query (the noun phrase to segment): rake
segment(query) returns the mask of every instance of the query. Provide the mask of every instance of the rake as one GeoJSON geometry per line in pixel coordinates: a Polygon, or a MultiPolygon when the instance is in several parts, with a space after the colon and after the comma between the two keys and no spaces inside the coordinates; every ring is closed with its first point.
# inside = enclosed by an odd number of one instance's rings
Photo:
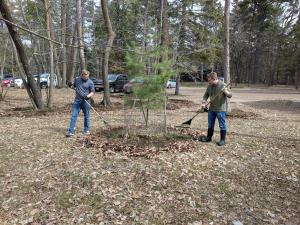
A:
{"type": "Polygon", "coordinates": [[[111,125],[105,120],[103,116],[101,116],[89,102],[85,99],[84,100],[92,109],[96,114],[100,117],[104,124],[110,128],[111,128],[111,125]]]}
{"type": "Polygon", "coordinates": [[[190,119],[181,124],[181,125],[175,127],[188,128],[190,128],[190,126],[192,122],[192,120],[196,117],[201,113],[206,112],[208,111],[208,107],[211,102],[213,102],[218,95],[223,92],[224,89],[231,85],[231,82],[229,83],[220,91],[212,98],[207,102],[204,108],[200,110],[190,119]]]}

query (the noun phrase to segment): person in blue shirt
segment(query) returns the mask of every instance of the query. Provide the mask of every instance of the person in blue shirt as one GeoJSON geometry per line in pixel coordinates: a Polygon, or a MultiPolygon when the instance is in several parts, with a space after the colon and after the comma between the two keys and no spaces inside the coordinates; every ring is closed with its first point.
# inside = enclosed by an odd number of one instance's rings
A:
{"type": "Polygon", "coordinates": [[[73,83],[69,83],[69,86],[75,89],[76,93],[75,99],[72,106],[72,115],[70,121],[70,125],[65,137],[69,137],[74,136],[76,128],[75,127],[79,112],[82,110],[84,115],[84,128],[83,133],[87,135],[90,134],[90,99],[95,93],[94,83],[93,83],[91,79],[89,79],[89,71],[85,70],[82,70],[81,76],[75,78],[73,83]]]}

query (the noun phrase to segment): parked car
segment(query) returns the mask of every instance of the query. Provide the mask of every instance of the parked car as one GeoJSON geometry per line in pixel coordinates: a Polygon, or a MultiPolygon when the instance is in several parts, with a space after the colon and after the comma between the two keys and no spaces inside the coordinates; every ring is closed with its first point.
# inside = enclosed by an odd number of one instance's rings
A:
{"type": "MultiPolygon", "coordinates": [[[[128,76],[124,74],[108,74],[109,90],[111,93],[116,92],[124,91],[124,89],[123,88],[126,83],[128,83],[128,76]]],[[[95,87],[95,91],[102,91],[104,90],[104,86],[103,81],[102,79],[95,79],[93,80],[95,87]]]]}
{"type": "MultiPolygon", "coordinates": [[[[48,87],[50,84],[50,74],[48,73],[44,73],[39,75],[34,75],[35,78],[34,78],[37,82],[38,80],[38,76],[40,80],[40,87],[43,88],[48,88],[48,87]]],[[[53,79],[54,86],[55,88],[58,84],[57,76],[58,75],[54,74],[53,79]]]]}
{"type": "MultiPolygon", "coordinates": [[[[125,84],[124,87],[124,92],[128,94],[128,93],[132,93],[133,91],[133,87],[140,86],[144,85],[145,79],[144,77],[136,77],[129,81],[129,83],[125,84]]],[[[176,86],[176,80],[172,79],[169,79],[166,84],[166,87],[169,88],[175,88],[176,86]]]]}
{"type": "Polygon", "coordinates": [[[14,81],[15,87],[19,88],[23,88],[24,86],[23,81],[21,77],[15,77],[14,81]]]}
{"type": "Polygon", "coordinates": [[[176,88],[176,80],[173,79],[169,79],[166,84],[166,87],[169,88],[176,88]]]}
{"type": "Polygon", "coordinates": [[[144,78],[142,77],[136,77],[132,79],[126,84],[125,84],[123,88],[125,93],[128,94],[133,92],[133,88],[137,86],[140,86],[144,84],[144,78]]]}
{"type": "Polygon", "coordinates": [[[2,87],[13,87],[14,85],[14,80],[13,76],[9,74],[5,74],[3,77],[1,84],[2,87]]]}

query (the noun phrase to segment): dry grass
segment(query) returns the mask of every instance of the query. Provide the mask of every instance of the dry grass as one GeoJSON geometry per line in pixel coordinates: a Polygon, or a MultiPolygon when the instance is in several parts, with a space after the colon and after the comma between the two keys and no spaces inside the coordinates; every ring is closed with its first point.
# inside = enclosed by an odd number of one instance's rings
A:
{"type": "MultiPolygon", "coordinates": [[[[92,112],[92,136],[86,139],[80,132],[83,126],[83,117],[79,118],[78,125],[79,131],[75,138],[66,139],[64,135],[69,122],[72,92],[68,90],[57,90],[55,94],[55,109],[50,112],[32,112],[24,90],[14,90],[9,92],[5,102],[0,102],[0,190],[0,224],[204,224],[231,224],[233,220],[238,220],[245,224],[278,224],[295,225],[300,223],[299,169],[300,153],[300,121],[298,108],[288,108],[290,99],[277,101],[272,89],[273,102],[260,103],[243,101],[233,103],[233,113],[228,119],[229,128],[227,145],[223,147],[216,146],[219,135],[217,130],[212,143],[204,144],[193,140],[195,135],[200,135],[206,132],[207,114],[201,114],[194,120],[189,134],[168,137],[161,141],[170,146],[177,141],[187,143],[187,151],[162,151],[149,157],[134,157],[123,150],[130,144],[147,147],[148,145],[135,139],[130,141],[123,140],[122,136],[116,134],[117,130],[110,136],[99,118],[92,112]],[[100,144],[113,143],[117,151],[112,151],[107,155],[100,144]],[[85,146],[92,140],[96,145],[85,146]],[[125,148],[119,148],[119,142],[125,148]]],[[[197,107],[196,102],[184,108],[182,104],[169,112],[169,127],[178,125],[195,114],[197,107]]],[[[99,112],[116,127],[122,126],[122,98],[112,97],[115,107],[108,110],[96,106],[99,112]]],[[[96,102],[100,102],[99,93],[96,97],[96,102]]],[[[299,99],[299,93],[295,93],[294,97],[299,99]]],[[[156,141],[151,142],[157,148],[156,141]]],[[[178,99],[185,99],[184,95],[178,99]]]]}

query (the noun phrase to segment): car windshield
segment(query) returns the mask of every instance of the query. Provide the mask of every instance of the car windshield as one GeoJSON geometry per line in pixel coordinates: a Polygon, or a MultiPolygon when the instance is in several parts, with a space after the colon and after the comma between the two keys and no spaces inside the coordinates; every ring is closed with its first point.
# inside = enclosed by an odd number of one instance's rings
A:
{"type": "Polygon", "coordinates": [[[41,73],[40,78],[48,78],[49,74],[42,74],[41,73]]]}
{"type": "Polygon", "coordinates": [[[109,74],[108,76],[108,80],[111,81],[115,81],[117,79],[118,75],[114,74],[109,74]]]}
{"type": "Polygon", "coordinates": [[[4,78],[5,79],[9,79],[14,77],[11,75],[4,75],[3,79],[4,78]]]}

